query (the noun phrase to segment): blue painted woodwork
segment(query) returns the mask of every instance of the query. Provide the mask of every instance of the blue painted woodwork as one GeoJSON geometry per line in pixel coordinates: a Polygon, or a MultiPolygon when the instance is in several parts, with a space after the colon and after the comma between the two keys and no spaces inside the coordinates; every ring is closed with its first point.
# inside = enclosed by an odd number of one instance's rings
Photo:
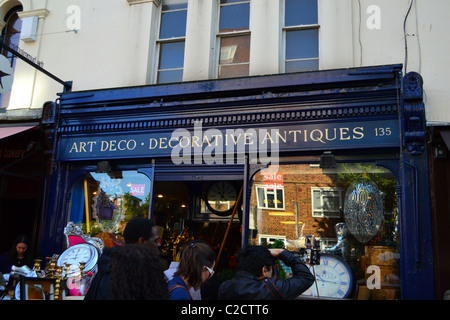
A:
{"type": "MultiPolygon", "coordinates": [[[[434,297],[432,240],[431,236],[427,154],[425,136],[425,123],[421,76],[412,72],[403,77],[401,65],[382,66],[215,80],[62,93],[56,103],[45,104],[42,124],[50,130],[54,155],[52,170],[47,182],[51,191],[46,201],[44,228],[42,233],[41,250],[46,256],[62,251],[62,232],[66,224],[72,185],[80,175],[94,169],[98,161],[109,159],[119,169],[131,168],[143,170],[152,179],[211,179],[208,173],[230,177],[244,179],[244,212],[249,199],[249,179],[263,166],[245,164],[208,166],[196,165],[180,165],[175,172],[167,153],[146,154],[102,153],[98,151],[71,156],[65,152],[71,148],[70,143],[88,138],[100,142],[105,139],[164,137],[178,128],[193,130],[195,123],[200,121],[204,130],[212,128],[226,129],[286,127],[291,128],[328,128],[347,125],[389,124],[396,139],[372,139],[362,146],[355,140],[348,144],[340,143],[325,145],[291,145],[283,150],[282,155],[297,157],[306,155],[318,157],[322,151],[332,150],[338,161],[351,160],[357,156],[368,161],[376,161],[392,170],[398,180],[398,200],[400,212],[402,299],[430,299],[434,297]]],[[[243,214],[243,239],[248,239],[248,216],[243,214]]]]}

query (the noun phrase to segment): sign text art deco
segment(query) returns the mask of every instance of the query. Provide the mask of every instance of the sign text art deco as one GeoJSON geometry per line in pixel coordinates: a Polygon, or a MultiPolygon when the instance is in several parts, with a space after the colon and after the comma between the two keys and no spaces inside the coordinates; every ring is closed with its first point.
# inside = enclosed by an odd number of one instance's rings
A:
{"type": "Polygon", "coordinates": [[[262,158],[270,156],[278,156],[278,152],[309,150],[352,148],[370,148],[375,146],[392,147],[398,146],[400,142],[398,124],[396,120],[349,122],[334,124],[318,124],[275,126],[250,128],[220,129],[211,128],[204,130],[200,123],[196,124],[192,130],[181,129],[153,132],[125,132],[108,135],[76,135],[62,137],[61,148],[59,154],[60,160],[80,160],[96,158],[163,157],[171,157],[175,164],[186,163],[199,163],[203,160],[207,163],[228,163],[226,159],[235,159],[235,156],[247,154],[262,158]]]}

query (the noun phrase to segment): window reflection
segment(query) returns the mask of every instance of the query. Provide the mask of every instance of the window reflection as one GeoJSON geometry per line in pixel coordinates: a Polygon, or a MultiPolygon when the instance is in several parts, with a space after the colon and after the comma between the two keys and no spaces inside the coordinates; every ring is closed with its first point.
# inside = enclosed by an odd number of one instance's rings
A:
{"type": "Polygon", "coordinates": [[[148,216],[149,206],[150,182],[146,176],[135,171],[117,171],[108,173],[99,173],[91,172],[77,180],[73,186],[71,204],[70,220],[77,224],[81,224],[84,232],[96,235],[104,233],[109,235],[108,239],[119,240],[127,221],[136,216],[148,216]]]}
{"type": "MultiPolygon", "coordinates": [[[[341,283],[352,280],[350,298],[365,299],[400,299],[398,216],[396,188],[397,182],[391,172],[372,163],[355,163],[353,164],[340,164],[334,169],[322,169],[317,165],[303,164],[279,165],[277,175],[282,178],[277,183],[276,189],[264,180],[266,169],[254,175],[250,203],[249,218],[250,236],[249,243],[280,246],[302,255],[316,243],[325,263],[334,257],[344,260],[351,271],[351,276],[341,283]]],[[[304,294],[324,296],[333,294],[333,298],[343,298],[336,279],[336,293],[324,284],[322,293],[319,285],[319,292],[313,287],[304,294]]],[[[318,265],[310,266],[319,272],[327,272],[318,265]]],[[[288,276],[290,270],[285,270],[288,276]]]]}

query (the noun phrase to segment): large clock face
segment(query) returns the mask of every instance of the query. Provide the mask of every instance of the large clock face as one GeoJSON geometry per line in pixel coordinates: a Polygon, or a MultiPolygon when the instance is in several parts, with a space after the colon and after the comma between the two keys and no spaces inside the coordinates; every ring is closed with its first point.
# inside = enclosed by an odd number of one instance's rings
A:
{"type": "Polygon", "coordinates": [[[79,267],[79,263],[85,263],[84,272],[87,272],[93,268],[97,262],[98,256],[98,252],[96,248],[86,243],[83,243],[72,246],[68,248],[62,253],[58,259],[57,264],[59,266],[63,266],[66,264],[79,267]]]}
{"type": "Polygon", "coordinates": [[[315,274],[316,282],[308,289],[302,295],[317,297],[338,298],[347,298],[351,291],[353,286],[353,277],[351,269],[344,260],[337,256],[329,254],[321,254],[320,259],[320,265],[310,266],[311,274],[315,274]]]}
{"type": "Polygon", "coordinates": [[[232,183],[224,181],[219,181],[210,185],[206,193],[206,203],[209,209],[214,213],[220,215],[226,215],[230,214],[233,208],[236,203],[238,194],[236,188],[232,183]]]}

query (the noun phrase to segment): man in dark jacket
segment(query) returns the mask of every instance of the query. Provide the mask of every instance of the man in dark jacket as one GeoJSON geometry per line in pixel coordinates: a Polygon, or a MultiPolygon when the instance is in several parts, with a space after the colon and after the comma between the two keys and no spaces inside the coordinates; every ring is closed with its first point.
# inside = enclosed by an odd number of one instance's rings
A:
{"type": "MultiPolygon", "coordinates": [[[[124,235],[125,243],[128,244],[138,243],[156,248],[160,247],[158,230],[153,220],[141,217],[135,217],[128,222],[124,230],[124,235]]],[[[111,257],[116,247],[111,247],[104,250],[98,262],[98,271],[94,277],[85,297],[85,300],[105,300],[110,299],[110,265],[111,257]]]]}
{"type": "Polygon", "coordinates": [[[219,299],[226,300],[258,300],[281,299],[294,299],[310,287],[314,283],[314,278],[309,270],[298,257],[283,249],[268,249],[262,246],[248,246],[238,256],[237,272],[234,278],[225,282],[220,286],[218,295],[219,299]],[[279,259],[292,269],[293,277],[286,279],[280,279],[273,277],[274,269],[275,259],[279,259]]]}

